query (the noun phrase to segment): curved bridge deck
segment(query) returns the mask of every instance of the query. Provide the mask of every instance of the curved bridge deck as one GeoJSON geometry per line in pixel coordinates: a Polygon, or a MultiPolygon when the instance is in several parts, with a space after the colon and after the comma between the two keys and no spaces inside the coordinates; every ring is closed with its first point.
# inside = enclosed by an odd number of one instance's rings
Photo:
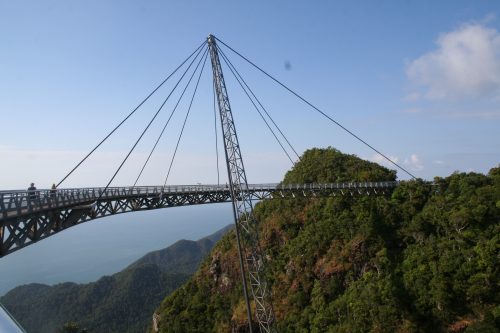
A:
{"type": "MultiPolygon", "coordinates": [[[[0,191],[0,257],[75,225],[94,219],[121,213],[189,205],[227,202],[231,202],[231,194],[227,185],[175,185],[173,186],[119,187],[108,188],[105,192],[103,188],[83,188],[27,191],[29,190],[0,191]]],[[[346,183],[314,184],[255,184],[249,185],[249,190],[240,192],[241,196],[250,196],[251,200],[305,197],[324,197],[342,195],[372,195],[383,194],[397,186],[399,182],[350,182],[346,183]]]]}

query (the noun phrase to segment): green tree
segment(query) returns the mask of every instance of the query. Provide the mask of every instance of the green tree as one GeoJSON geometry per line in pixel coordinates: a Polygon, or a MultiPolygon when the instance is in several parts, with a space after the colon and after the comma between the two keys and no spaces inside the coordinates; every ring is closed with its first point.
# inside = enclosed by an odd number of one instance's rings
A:
{"type": "MultiPolygon", "coordinates": [[[[436,178],[433,184],[418,180],[403,182],[388,196],[348,196],[287,200],[264,200],[255,207],[262,247],[267,259],[268,279],[271,283],[277,329],[281,332],[493,332],[499,324],[500,315],[498,250],[500,246],[500,178],[496,168],[487,175],[472,173],[456,173],[444,178],[436,178]]],[[[192,279],[180,289],[165,299],[158,311],[161,315],[160,332],[230,332],[229,327],[236,327],[236,332],[244,332],[245,313],[239,307],[242,301],[235,235],[231,234],[222,239],[192,279]],[[219,264],[217,274],[210,268],[216,258],[219,264]],[[229,283],[222,283],[224,275],[229,283]]],[[[395,180],[394,172],[370,162],[329,149],[310,149],[285,177],[283,183],[339,182],[351,180],[366,181],[395,180]]]]}

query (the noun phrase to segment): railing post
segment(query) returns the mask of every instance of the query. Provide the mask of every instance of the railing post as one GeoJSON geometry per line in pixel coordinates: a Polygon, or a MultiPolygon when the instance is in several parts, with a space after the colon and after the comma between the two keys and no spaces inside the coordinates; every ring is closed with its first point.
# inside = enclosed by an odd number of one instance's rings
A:
{"type": "Polygon", "coordinates": [[[7,216],[7,211],[5,205],[4,198],[4,194],[2,194],[4,193],[0,194],[0,209],[2,210],[2,214],[3,218],[6,218],[7,216]]]}

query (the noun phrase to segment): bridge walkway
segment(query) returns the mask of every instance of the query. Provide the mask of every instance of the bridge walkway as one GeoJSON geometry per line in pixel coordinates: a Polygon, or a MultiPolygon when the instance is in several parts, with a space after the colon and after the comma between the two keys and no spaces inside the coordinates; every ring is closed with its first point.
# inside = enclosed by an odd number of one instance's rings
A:
{"type": "MultiPolygon", "coordinates": [[[[26,190],[0,191],[0,257],[75,225],[98,218],[121,213],[181,206],[215,203],[231,202],[231,194],[228,185],[174,185],[165,187],[161,186],[119,187],[74,188],[53,190],[47,189],[32,191],[26,190]]],[[[236,196],[247,196],[252,200],[306,197],[324,197],[342,195],[376,195],[385,193],[397,186],[399,182],[392,181],[388,182],[350,182],[319,184],[250,184],[248,191],[240,191],[236,196]]]]}

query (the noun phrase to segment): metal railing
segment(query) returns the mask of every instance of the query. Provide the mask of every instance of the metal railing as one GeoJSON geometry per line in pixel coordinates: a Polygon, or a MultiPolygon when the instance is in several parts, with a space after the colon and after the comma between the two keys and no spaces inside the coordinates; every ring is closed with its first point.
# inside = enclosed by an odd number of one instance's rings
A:
{"type": "MultiPolygon", "coordinates": [[[[27,213],[66,206],[88,203],[98,200],[107,200],[128,197],[150,197],[168,194],[200,193],[229,191],[228,185],[199,185],[142,186],[132,187],[110,187],[106,189],[102,187],[51,189],[21,190],[0,191],[0,217],[5,218],[14,213],[20,215],[23,213],[27,213]]],[[[279,183],[257,184],[249,184],[249,190],[251,192],[295,191],[300,190],[352,190],[357,189],[392,188],[398,185],[398,181],[387,181],[383,182],[344,182],[320,184],[316,183],[296,184],[283,184],[279,183]]]]}

